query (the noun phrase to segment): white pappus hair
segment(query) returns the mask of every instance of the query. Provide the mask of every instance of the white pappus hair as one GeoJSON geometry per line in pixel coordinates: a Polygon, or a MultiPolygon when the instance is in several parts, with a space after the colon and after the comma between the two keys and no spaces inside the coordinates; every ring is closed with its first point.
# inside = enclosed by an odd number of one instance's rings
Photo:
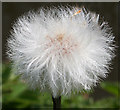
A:
{"type": "Polygon", "coordinates": [[[90,89],[94,86],[99,82],[100,78],[105,78],[107,72],[108,74],[109,66],[110,62],[114,56],[114,37],[107,23],[108,22],[99,23],[99,16],[94,13],[88,12],[83,8],[81,9],[74,7],[70,8],[66,7],[57,8],[50,9],[49,11],[44,9],[45,8],[40,9],[36,12],[32,11],[18,18],[17,22],[13,25],[13,29],[10,37],[8,40],[8,46],[7,53],[17,71],[17,74],[20,74],[23,79],[34,89],[38,89],[41,91],[48,91],[54,96],[52,97],[57,97],[61,95],[68,95],[77,91],[81,91],[90,89]]]}

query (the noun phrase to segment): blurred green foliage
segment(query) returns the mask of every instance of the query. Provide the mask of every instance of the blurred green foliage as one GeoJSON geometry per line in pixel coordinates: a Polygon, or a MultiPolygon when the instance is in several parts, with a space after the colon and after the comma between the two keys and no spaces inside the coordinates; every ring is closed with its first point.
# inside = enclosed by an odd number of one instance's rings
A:
{"type": "MultiPolygon", "coordinates": [[[[29,89],[25,83],[24,85],[24,81],[19,80],[18,76],[15,75],[11,70],[11,66],[10,64],[4,65],[6,64],[3,64],[0,69],[2,69],[2,100],[1,99],[0,102],[2,101],[2,106],[4,108],[38,108],[42,109],[47,108],[52,108],[52,99],[50,94],[48,93],[40,93],[40,92],[36,90],[34,91],[29,89]]],[[[94,93],[90,92],[78,95],[73,95],[69,97],[63,96],[62,97],[62,108],[118,108],[119,110],[120,104],[119,96],[120,90],[120,86],[118,82],[104,82],[100,84],[101,88],[105,90],[107,92],[111,94],[111,97],[104,98],[99,100],[95,101],[90,95],[94,93]]]]}

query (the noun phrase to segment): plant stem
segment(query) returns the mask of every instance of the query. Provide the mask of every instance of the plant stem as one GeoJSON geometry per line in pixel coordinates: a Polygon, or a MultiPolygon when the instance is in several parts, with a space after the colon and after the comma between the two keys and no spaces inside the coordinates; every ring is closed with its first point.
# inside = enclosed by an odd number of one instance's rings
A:
{"type": "Polygon", "coordinates": [[[52,97],[53,103],[53,110],[61,110],[61,96],[56,98],[52,97]]]}

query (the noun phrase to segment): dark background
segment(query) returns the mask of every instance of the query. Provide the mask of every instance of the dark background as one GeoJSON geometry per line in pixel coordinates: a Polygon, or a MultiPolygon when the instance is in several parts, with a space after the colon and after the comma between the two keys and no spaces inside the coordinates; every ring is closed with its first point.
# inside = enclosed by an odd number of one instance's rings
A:
{"type": "MultiPolygon", "coordinates": [[[[29,2],[17,3],[13,2],[9,3],[5,2],[7,3],[2,3],[2,48],[3,52],[2,53],[2,57],[3,63],[8,63],[9,61],[5,53],[6,47],[6,41],[10,34],[10,30],[16,19],[20,16],[26,12],[28,12],[30,10],[36,10],[42,6],[42,7],[46,7],[62,5],[67,5],[80,7],[83,6],[89,10],[98,13],[96,14],[100,14],[100,19],[104,20],[108,22],[110,27],[112,27],[112,30],[115,37],[116,44],[117,46],[119,41],[118,32],[118,3],[112,2],[114,3],[108,3],[106,2],[102,3],[98,2],[94,3],[79,2],[74,3],[58,2],[39,2],[35,3],[29,2]]],[[[111,73],[108,76],[105,80],[106,81],[118,81],[118,71],[119,67],[118,65],[120,64],[118,60],[118,51],[116,51],[116,56],[112,63],[111,67],[112,67],[111,73]]],[[[93,95],[94,98],[96,99],[109,96],[110,94],[107,93],[99,88],[99,86],[98,86],[93,90],[95,91],[93,95]]]]}

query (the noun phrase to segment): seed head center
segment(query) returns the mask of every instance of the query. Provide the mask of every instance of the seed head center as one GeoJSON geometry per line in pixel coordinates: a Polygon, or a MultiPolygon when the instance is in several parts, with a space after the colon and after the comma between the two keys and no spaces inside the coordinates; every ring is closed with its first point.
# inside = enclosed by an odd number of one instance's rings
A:
{"type": "Polygon", "coordinates": [[[62,42],[63,38],[64,38],[64,34],[58,34],[56,39],[57,41],[62,42]]]}

